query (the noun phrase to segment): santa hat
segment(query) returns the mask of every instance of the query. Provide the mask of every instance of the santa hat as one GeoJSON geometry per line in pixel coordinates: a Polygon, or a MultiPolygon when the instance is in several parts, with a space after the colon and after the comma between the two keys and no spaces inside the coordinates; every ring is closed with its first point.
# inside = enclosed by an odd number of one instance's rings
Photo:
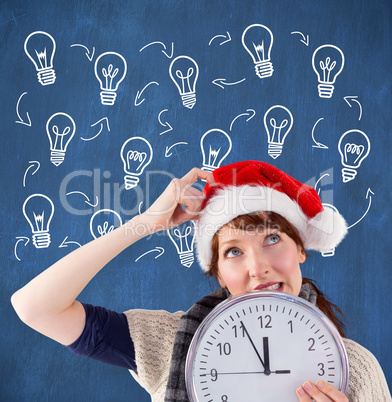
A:
{"type": "Polygon", "coordinates": [[[324,208],[316,191],[311,187],[296,180],[272,165],[257,161],[245,161],[224,166],[214,170],[213,175],[217,186],[206,185],[203,191],[206,197],[203,204],[195,235],[199,263],[204,271],[208,271],[212,255],[212,239],[217,231],[223,226],[238,216],[258,212],[275,212],[287,219],[297,229],[306,249],[324,251],[336,247],[347,233],[347,226],[345,220],[337,211],[330,208],[324,208]]]}

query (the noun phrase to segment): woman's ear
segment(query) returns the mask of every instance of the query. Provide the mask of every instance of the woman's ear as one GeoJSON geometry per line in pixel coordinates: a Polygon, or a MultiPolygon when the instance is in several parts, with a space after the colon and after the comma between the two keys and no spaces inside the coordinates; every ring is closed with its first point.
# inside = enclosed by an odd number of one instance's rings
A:
{"type": "Polygon", "coordinates": [[[299,263],[304,263],[306,260],[307,255],[304,249],[300,248],[302,249],[299,248],[298,251],[298,259],[299,263]]]}

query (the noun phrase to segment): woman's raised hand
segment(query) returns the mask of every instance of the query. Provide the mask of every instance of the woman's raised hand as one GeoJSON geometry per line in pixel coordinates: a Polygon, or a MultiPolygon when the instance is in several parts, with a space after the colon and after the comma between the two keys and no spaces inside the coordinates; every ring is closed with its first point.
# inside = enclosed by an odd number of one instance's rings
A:
{"type": "Polygon", "coordinates": [[[199,190],[191,186],[199,179],[207,180],[209,185],[215,186],[215,181],[212,173],[203,170],[198,168],[194,168],[180,179],[176,178],[172,180],[165,190],[146,212],[143,213],[145,224],[147,224],[150,233],[171,228],[177,226],[185,221],[197,219],[204,200],[204,194],[199,190]],[[182,205],[186,206],[183,211],[182,205]]]}
{"type": "Polygon", "coordinates": [[[297,395],[300,402],[309,402],[313,401],[320,402],[348,402],[348,398],[341,392],[339,391],[331,385],[324,381],[319,381],[315,384],[309,381],[308,381],[303,384],[303,386],[297,389],[297,395]]]}

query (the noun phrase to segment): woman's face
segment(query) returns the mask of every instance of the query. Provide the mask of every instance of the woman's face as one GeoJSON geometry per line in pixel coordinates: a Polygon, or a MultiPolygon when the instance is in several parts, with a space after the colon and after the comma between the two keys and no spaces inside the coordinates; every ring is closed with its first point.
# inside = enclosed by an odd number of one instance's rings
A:
{"type": "Polygon", "coordinates": [[[230,293],[234,296],[255,290],[274,290],[289,293],[298,297],[301,288],[302,280],[300,265],[306,258],[305,254],[289,236],[273,228],[259,228],[253,232],[234,228],[227,224],[218,232],[219,244],[218,277],[220,285],[229,289],[230,293]]]}

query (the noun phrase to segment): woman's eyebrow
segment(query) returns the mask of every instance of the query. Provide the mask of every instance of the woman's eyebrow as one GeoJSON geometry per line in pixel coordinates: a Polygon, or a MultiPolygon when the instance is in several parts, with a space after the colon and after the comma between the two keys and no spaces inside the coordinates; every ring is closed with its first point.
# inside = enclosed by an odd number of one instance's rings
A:
{"type": "Polygon", "coordinates": [[[228,245],[237,245],[241,242],[237,239],[230,239],[219,243],[219,248],[221,248],[228,245]]]}

